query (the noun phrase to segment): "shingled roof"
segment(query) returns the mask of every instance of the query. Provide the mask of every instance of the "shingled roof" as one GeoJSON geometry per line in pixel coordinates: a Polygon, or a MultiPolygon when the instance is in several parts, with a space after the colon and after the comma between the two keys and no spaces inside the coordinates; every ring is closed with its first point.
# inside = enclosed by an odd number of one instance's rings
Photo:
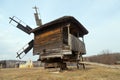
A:
{"type": "Polygon", "coordinates": [[[78,21],[73,17],[71,16],[64,16],[62,17],[50,22],[40,26],[41,27],[38,27],[32,30],[31,32],[34,33],[38,31],[41,31],[45,29],[50,28],[51,25],[51,28],[54,24],[55,25],[63,23],[66,23],[64,22],[68,23],[67,22],[72,23],[79,27],[81,31],[82,31],[84,35],[87,34],[88,34],[88,32],[86,28],[78,21]]]}

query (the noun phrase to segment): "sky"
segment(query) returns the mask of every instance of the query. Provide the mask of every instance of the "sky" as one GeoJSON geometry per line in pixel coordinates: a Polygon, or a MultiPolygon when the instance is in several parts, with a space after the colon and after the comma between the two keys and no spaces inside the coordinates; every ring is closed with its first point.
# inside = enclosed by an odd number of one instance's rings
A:
{"type": "MultiPolygon", "coordinates": [[[[33,34],[29,35],[16,28],[16,27],[10,24],[9,23],[10,20],[9,17],[15,16],[17,17],[32,28],[36,28],[36,26],[34,18],[34,12],[36,12],[32,9],[35,5],[36,6],[39,8],[40,18],[42,19],[42,23],[44,24],[51,21],[63,16],[72,16],[76,18],[80,23],[84,25],[84,27],[90,32],[84,37],[85,39],[86,49],[87,53],[86,56],[96,55],[101,53],[103,51],[109,51],[114,53],[115,52],[120,52],[120,6],[120,0],[0,0],[0,60],[8,60],[13,59],[17,60],[16,57],[16,52],[19,50],[32,39],[34,38],[34,35],[33,34]]],[[[32,50],[22,59],[25,60],[31,59],[33,60],[37,60],[38,58],[38,56],[32,56],[32,50]]]]}

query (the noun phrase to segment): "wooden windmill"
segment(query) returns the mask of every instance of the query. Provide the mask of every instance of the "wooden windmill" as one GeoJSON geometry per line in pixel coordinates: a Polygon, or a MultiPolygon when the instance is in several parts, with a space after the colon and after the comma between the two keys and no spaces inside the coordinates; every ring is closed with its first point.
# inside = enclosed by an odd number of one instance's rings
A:
{"type": "Polygon", "coordinates": [[[24,48],[21,52],[17,53],[17,57],[21,58],[20,57],[20,55],[23,53],[27,54],[26,53],[33,48],[33,55],[39,55],[39,59],[40,61],[45,63],[45,68],[60,68],[60,70],[66,69],[67,67],[67,62],[76,62],[77,64],[78,69],[79,67],[79,62],[82,61],[82,55],[86,54],[86,52],[84,40],[84,35],[88,34],[88,32],[86,28],[78,21],[73,17],[71,16],[64,16],[48,23],[42,25],[41,22],[41,21],[38,16],[37,9],[35,6],[36,13],[35,14],[35,19],[38,26],[37,28],[33,29],[28,26],[29,25],[24,26],[13,18],[10,18],[11,20],[17,23],[17,26],[15,26],[28,34],[33,33],[34,35],[34,40],[32,40],[28,43],[28,47],[24,48]]]}

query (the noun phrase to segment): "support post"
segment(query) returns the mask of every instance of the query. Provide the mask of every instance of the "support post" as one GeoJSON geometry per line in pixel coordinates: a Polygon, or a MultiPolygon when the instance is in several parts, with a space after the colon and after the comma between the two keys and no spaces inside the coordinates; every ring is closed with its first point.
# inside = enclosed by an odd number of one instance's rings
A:
{"type": "Polygon", "coordinates": [[[68,29],[68,44],[70,47],[71,50],[72,48],[71,42],[70,31],[70,24],[67,25],[68,29]]]}
{"type": "Polygon", "coordinates": [[[84,70],[85,68],[85,64],[80,62],[83,62],[83,58],[81,54],[79,53],[78,52],[77,58],[76,62],[77,60],[77,69],[81,68],[80,67],[80,65],[82,65],[84,70]]]}

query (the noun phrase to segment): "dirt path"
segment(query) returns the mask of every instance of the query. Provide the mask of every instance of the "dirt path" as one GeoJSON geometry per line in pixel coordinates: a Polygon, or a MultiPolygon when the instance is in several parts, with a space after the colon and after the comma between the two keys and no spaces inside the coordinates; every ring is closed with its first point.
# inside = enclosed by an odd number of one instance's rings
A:
{"type": "Polygon", "coordinates": [[[91,62],[80,62],[85,64],[88,65],[95,65],[104,67],[116,69],[120,69],[120,65],[108,65],[99,63],[91,62]]]}

